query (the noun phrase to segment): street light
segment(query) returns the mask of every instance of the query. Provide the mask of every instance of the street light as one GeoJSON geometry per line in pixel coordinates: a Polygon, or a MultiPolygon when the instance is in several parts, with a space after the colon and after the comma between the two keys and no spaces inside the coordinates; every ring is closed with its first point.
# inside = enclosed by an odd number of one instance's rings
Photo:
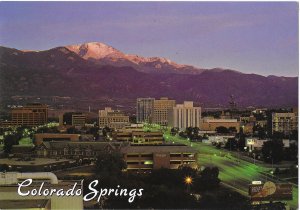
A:
{"type": "Polygon", "coordinates": [[[191,185],[193,181],[191,177],[190,176],[186,176],[184,180],[184,181],[187,186],[187,190],[189,194],[190,191],[190,185],[191,185]]]}
{"type": "Polygon", "coordinates": [[[193,181],[191,177],[190,176],[186,176],[188,177],[185,177],[185,184],[189,185],[192,184],[193,181]]]}

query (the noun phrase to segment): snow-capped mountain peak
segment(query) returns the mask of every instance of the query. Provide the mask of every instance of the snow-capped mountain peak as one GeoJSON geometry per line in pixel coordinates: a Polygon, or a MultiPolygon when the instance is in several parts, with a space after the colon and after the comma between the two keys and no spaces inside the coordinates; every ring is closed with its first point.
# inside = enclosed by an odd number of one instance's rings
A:
{"type": "Polygon", "coordinates": [[[166,58],[160,57],[143,57],[138,55],[130,54],[126,54],[110,46],[103,43],[97,42],[89,42],[84,44],[72,45],[66,46],[67,49],[74,52],[83,58],[87,60],[91,60],[99,64],[107,65],[120,66],[129,66],[133,67],[137,70],[144,72],[152,72],[158,69],[160,72],[179,73],[188,73],[197,74],[202,72],[202,70],[194,67],[186,65],[178,64],[166,58]]]}
{"type": "Polygon", "coordinates": [[[90,43],[86,43],[77,45],[70,45],[65,47],[72,51],[81,56],[82,58],[87,59],[101,59],[107,57],[107,56],[112,57],[123,57],[124,55],[123,53],[112,47],[108,45],[98,42],[88,42],[90,43]]]}

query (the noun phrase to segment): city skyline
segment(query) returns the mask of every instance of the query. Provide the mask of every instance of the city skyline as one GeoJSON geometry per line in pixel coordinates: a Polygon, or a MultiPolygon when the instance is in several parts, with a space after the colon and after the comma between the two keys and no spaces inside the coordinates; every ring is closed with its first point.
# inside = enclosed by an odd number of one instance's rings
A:
{"type": "Polygon", "coordinates": [[[298,76],[298,3],[292,2],[285,3],[281,2],[272,3],[254,2],[248,3],[224,2],[172,2],[92,2],[86,3],[74,2],[2,2],[1,7],[0,24],[1,32],[0,45],[19,49],[44,50],[59,46],[96,41],[102,42],[112,46],[126,53],[149,57],[154,56],[164,57],[181,64],[187,64],[202,68],[213,68],[217,67],[233,69],[245,73],[254,73],[262,75],[298,76]]]}

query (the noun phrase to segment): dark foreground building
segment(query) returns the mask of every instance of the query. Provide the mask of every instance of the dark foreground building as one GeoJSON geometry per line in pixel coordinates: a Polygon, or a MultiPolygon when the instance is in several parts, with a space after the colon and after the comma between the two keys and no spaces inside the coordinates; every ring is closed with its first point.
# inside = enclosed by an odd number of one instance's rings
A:
{"type": "Polygon", "coordinates": [[[197,151],[191,147],[184,145],[179,145],[172,144],[170,145],[158,145],[154,146],[150,145],[140,146],[127,146],[121,148],[121,152],[127,164],[127,170],[149,170],[163,168],[173,169],[177,169],[181,166],[188,166],[194,168],[198,168],[197,161],[197,151]]]}

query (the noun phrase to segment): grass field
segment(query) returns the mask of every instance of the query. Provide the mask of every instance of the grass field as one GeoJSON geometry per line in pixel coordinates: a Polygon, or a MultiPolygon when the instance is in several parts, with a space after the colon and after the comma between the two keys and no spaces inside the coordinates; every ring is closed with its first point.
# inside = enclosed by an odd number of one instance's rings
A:
{"type": "Polygon", "coordinates": [[[20,145],[33,145],[32,140],[31,138],[27,137],[25,138],[20,139],[19,144],[20,145]]]}

